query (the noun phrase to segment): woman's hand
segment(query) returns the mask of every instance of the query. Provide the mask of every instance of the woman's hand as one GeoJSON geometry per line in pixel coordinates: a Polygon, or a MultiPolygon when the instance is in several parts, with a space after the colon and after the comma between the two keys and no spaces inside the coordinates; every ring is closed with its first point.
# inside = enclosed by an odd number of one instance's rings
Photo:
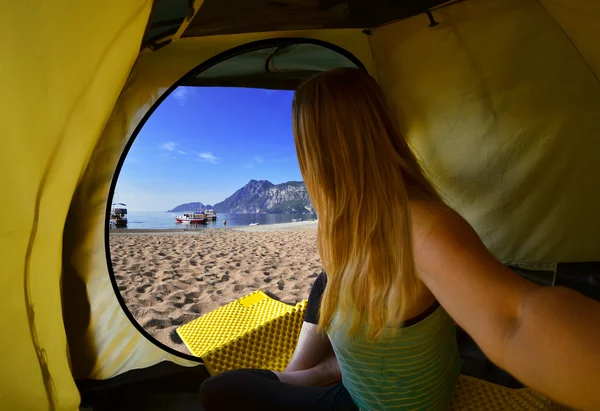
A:
{"type": "Polygon", "coordinates": [[[278,377],[283,382],[295,385],[306,386],[327,386],[341,381],[341,371],[331,344],[327,335],[317,331],[317,325],[305,321],[302,326],[298,341],[293,355],[289,363],[284,372],[273,371],[278,377]]]}
{"type": "Polygon", "coordinates": [[[303,323],[296,347],[292,357],[285,370],[287,372],[306,370],[312,368],[323,360],[329,353],[333,352],[331,344],[327,336],[317,331],[317,325],[305,321],[303,323]]]}
{"type": "Polygon", "coordinates": [[[282,382],[300,386],[326,386],[338,383],[341,379],[341,371],[336,357],[332,349],[319,363],[308,369],[302,370],[278,372],[273,371],[282,382]]]}

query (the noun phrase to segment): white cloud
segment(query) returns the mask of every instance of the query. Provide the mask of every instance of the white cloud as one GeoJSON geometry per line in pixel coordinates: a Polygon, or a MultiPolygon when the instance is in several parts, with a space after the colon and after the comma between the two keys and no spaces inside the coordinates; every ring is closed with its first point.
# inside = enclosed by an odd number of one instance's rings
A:
{"type": "Polygon", "coordinates": [[[178,153],[184,155],[188,154],[187,153],[187,152],[180,150],[178,150],[178,153]]]}
{"type": "Polygon", "coordinates": [[[215,164],[220,159],[209,152],[205,152],[207,153],[198,153],[198,155],[203,161],[215,164]]]}
{"type": "Polygon", "coordinates": [[[176,143],[174,142],[169,142],[162,144],[161,147],[164,150],[171,151],[175,150],[176,143]]]}
{"type": "Polygon", "coordinates": [[[172,92],[172,96],[179,102],[181,106],[184,106],[190,93],[189,92],[187,88],[179,87],[174,91],[172,92]]]}
{"type": "Polygon", "coordinates": [[[257,156],[253,158],[254,161],[258,163],[260,163],[264,162],[264,159],[262,157],[258,156],[257,156]]]}
{"type": "Polygon", "coordinates": [[[278,162],[288,162],[297,161],[297,158],[288,157],[286,158],[276,158],[271,161],[278,162]]]}

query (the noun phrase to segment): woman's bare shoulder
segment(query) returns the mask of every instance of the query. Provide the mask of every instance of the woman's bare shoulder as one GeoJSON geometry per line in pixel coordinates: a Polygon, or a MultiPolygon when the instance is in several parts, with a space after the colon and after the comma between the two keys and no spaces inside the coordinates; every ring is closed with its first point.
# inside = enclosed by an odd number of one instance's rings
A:
{"type": "Polygon", "coordinates": [[[437,202],[417,201],[411,201],[409,204],[411,219],[411,223],[415,252],[417,252],[426,246],[430,246],[447,244],[448,245],[453,244],[457,241],[464,246],[475,246],[479,249],[482,244],[480,238],[468,222],[458,213],[450,207],[442,203],[437,202]]]}
{"type": "Polygon", "coordinates": [[[508,270],[488,249],[473,227],[458,213],[448,206],[438,203],[415,202],[410,206],[414,256],[417,269],[421,277],[435,295],[433,282],[459,281],[466,281],[472,284],[483,284],[490,289],[498,286],[508,293],[512,293],[511,288],[515,280],[508,270]]]}

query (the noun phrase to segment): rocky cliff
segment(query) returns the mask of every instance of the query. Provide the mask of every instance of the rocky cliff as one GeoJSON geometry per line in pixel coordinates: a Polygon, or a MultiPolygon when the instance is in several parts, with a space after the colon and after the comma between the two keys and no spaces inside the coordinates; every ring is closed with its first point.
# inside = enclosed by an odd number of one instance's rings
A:
{"type": "Polygon", "coordinates": [[[276,213],[281,214],[310,213],[314,213],[312,205],[303,182],[293,181],[275,185],[266,180],[251,180],[250,182],[223,201],[214,205],[215,210],[219,213],[276,213]]]}

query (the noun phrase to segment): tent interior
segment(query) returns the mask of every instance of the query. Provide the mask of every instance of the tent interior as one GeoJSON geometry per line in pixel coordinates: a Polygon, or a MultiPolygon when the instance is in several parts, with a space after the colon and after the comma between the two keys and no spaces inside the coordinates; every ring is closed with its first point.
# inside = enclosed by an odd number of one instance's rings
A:
{"type": "MultiPolygon", "coordinates": [[[[374,1],[214,0],[112,0],[101,2],[38,2],[33,10],[25,1],[1,5],[0,24],[5,56],[1,65],[3,149],[0,153],[1,183],[5,198],[0,207],[3,218],[0,239],[3,272],[0,280],[3,371],[0,375],[0,410],[197,409],[197,387],[208,375],[200,359],[179,353],[151,338],[128,312],[114,283],[109,252],[107,217],[120,167],[144,122],[176,86],[210,87],[217,86],[291,90],[314,73],[337,67],[364,67],[382,86],[399,127],[449,204],[473,226],[495,256],[519,274],[549,286],[564,285],[600,301],[600,196],[593,187],[600,187],[599,148],[600,76],[600,4],[592,0],[425,0],[374,1]]],[[[489,362],[465,332],[458,332],[464,374],[513,388],[522,384],[489,362]]]]}

